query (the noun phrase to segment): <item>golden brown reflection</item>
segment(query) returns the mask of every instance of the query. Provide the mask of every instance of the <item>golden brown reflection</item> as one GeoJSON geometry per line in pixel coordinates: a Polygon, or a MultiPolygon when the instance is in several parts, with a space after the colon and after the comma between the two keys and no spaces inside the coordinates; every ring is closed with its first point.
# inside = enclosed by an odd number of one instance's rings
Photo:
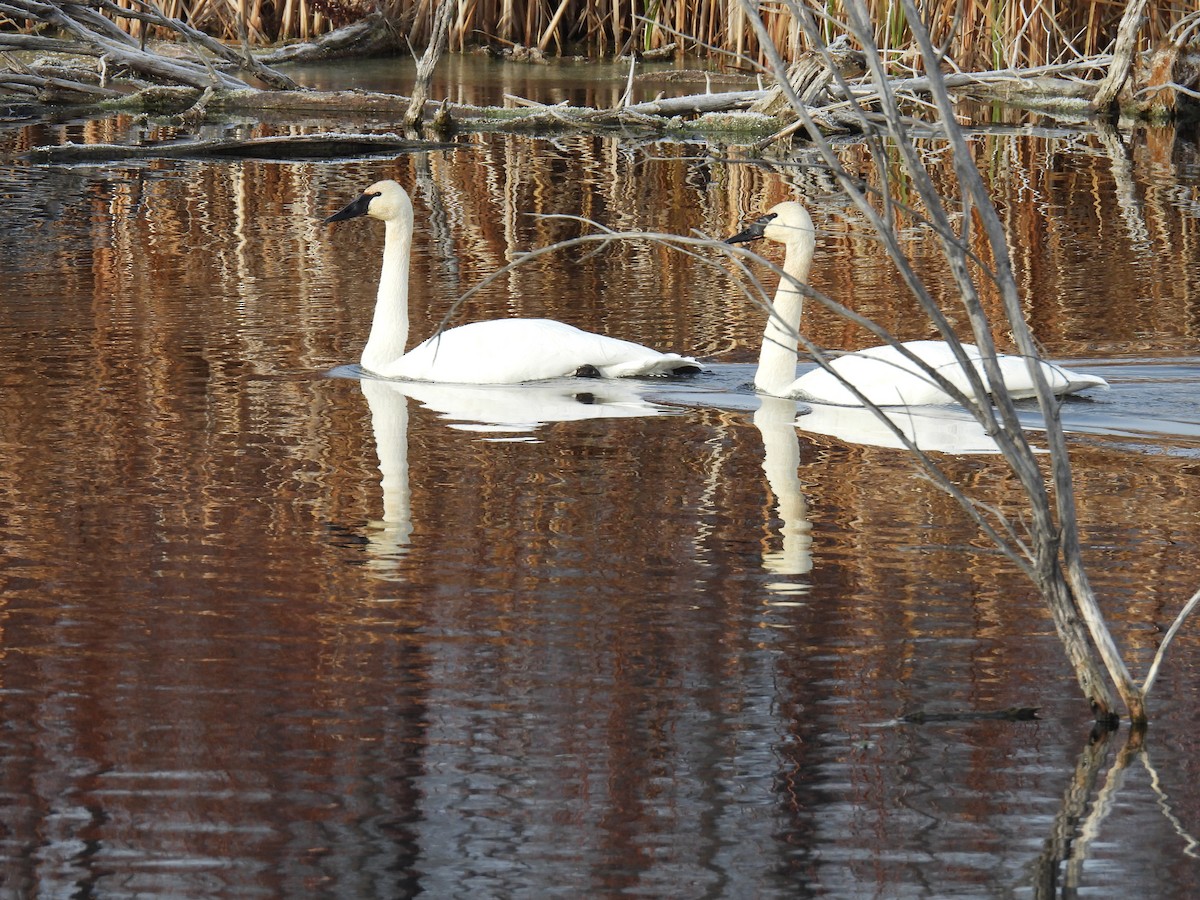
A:
{"type": "MultiPolygon", "coordinates": [[[[723,235],[791,190],[783,179],[754,168],[691,158],[677,145],[638,148],[597,137],[549,141],[476,137],[462,151],[332,165],[164,164],[91,170],[24,169],[5,183],[12,223],[1,230],[0,478],[0,711],[4,719],[5,864],[16,886],[104,890],[118,873],[129,890],[211,894],[230,884],[288,896],[328,883],[342,895],[448,894],[469,875],[497,896],[568,883],[662,894],[719,875],[731,895],[780,895],[806,878],[852,894],[961,893],[1013,882],[1038,850],[1028,839],[1061,787],[1088,720],[1045,615],[1026,584],[968,528],[954,503],[916,475],[897,452],[777,425],[788,418],[712,409],[552,423],[501,434],[452,427],[434,400],[398,397],[384,429],[367,385],[323,373],[357,358],[368,329],[383,236],[368,223],[331,232],[317,223],[377,177],[397,177],[411,190],[420,218],[413,286],[414,335],[430,333],[456,296],[523,250],[578,233],[579,226],[534,214],[580,214],[617,228],[723,235]],[[993,707],[1043,705],[1044,721],[1023,730],[874,728],[913,706],[993,707]],[[482,875],[463,860],[500,860],[482,875]]],[[[989,137],[977,143],[1007,217],[1038,332],[1053,353],[1180,351],[1192,339],[1195,254],[1160,252],[1190,246],[1192,181],[1140,185],[1143,249],[1098,145],[1014,147],[989,137]]],[[[1100,437],[1074,443],[1082,517],[1096,584],[1122,643],[1142,666],[1191,583],[1200,522],[1195,449],[1177,440],[1127,447],[1100,437]]],[[[725,280],[651,244],[624,244],[592,257],[570,251],[521,268],[472,299],[459,318],[542,314],[629,339],[744,363],[754,358],[763,323],[725,280]]],[[[912,337],[923,336],[859,225],[799,171],[822,226],[818,286],[912,337]]],[[[1196,780],[1194,638],[1184,639],[1160,686],[1164,742],[1157,765],[1174,791],[1196,780]]],[[[1181,866],[1176,834],[1136,790],[1137,829],[1117,826],[1109,869],[1141,873],[1131,859],[1181,866]]],[[[949,473],[999,510],[1020,517],[1018,487],[991,456],[949,458],[949,473]]],[[[812,309],[807,326],[825,344],[851,345],[862,337],[812,309]]],[[[908,246],[934,272],[930,238],[914,229],[908,246]]]]}

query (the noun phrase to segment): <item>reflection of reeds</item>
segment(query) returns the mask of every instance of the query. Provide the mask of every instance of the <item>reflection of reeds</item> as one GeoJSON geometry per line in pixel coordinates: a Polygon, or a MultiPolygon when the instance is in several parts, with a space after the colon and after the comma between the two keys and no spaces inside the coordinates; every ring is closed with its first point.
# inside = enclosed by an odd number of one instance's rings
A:
{"type": "MultiPolygon", "coordinates": [[[[581,137],[554,144],[511,136],[476,139],[471,151],[331,166],[252,163],[120,168],[87,182],[69,216],[45,223],[38,235],[63,294],[0,336],[10,358],[27,358],[31,381],[58,391],[5,427],[36,448],[42,433],[58,434],[53,453],[30,454],[6,468],[21,473],[23,497],[43,488],[49,508],[62,491],[55,460],[90,458],[89,493],[151,474],[167,499],[157,519],[121,524],[120,543],[155,550],[190,537],[204,531],[219,551],[223,535],[252,524],[264,537],[267,561],[298,558],[314,525],[377,509],[379,489],[364,445],[361,398],[334,394],[315,374],[355,359],[368,326],[381,238],[370,222],[333,234],[318,220],[376,177],[397,176],[413,193],[420,223],[413,294],[414,334],[428,335],[455,296],[522,250],[574,234],[567,223],[530,214],[575,213],[617,228],[720,235],[788,194],[787,185],[763,169],[672,157],[669,144],[644,154],[608,139],[581,137]],[[67,356],[59,345],[62,333],[95,335],[67,356]],[[58,404],[68,406],[75,433],[54,432],[58,404]]],[[[683,498],[715,547],[746,541],[745,524],[708,535],[717,511],[763,505],[757,432],[710,411],[713,437],[682,453],[660,419],[604,430],[580,451],[559,437],[517,458],[414,428],[414,515],[429,546],[467,520],[511,540],[476,542],[511,554],[493,565],[518,597],[533,529],[505,524],[538,520],[547,534],[569,533],[572,522],[597,522],[596,571],[613,559],[678,558],[671,529],[624,526],[661,521],[664,496],[683,498]],[[605,491],[538,506],[546,492],[511,489],[556,470],[555,453],[591,453],[617,470],[646,473],[639,490],[605,491]],[[727,452],[728,464],[708,472],[705,453],[727,452]],[[697,497],[697,484],[711,476],[712,502],[697,497]]],[[[1194,342],[1199,303],[1190,269],[1200,248],[1185,182],[1158,175],[1139,186],[1157,263],[1152,273],[1096,252],[1128,243],[1106,160],[1097,147],[991,136],[978,141],[979,159],[1005,217],[1035,330],[1056,353],[1084,351],[1092,335],[1109,335],[1125,353],[1194,342]]],[[[853,649],[845,658],[899,679],[913,660],[871,637],[909,627],[923,641],[937,628],[983,660],[977,664],[998,684],[1029,676],[1007,656],[1006,636],[1029,629],[1012,570],[989,554],[974,554],[964,569],[960,517],[949,497],[899,472],[894,454],[815,439],[803,457],[824,572],[845,572],[857,595],[878,598],[822,626],[853,649]],[[929,584],[938,584],[955,611],[934,623],[923,612],[929,584]],[[924,529],[921,548],[907,546],[913,521],[924,529]],[[962,598],[971,598],[974,618],[961,615],[962,598]]],[[[456,322],[502,315],[545,315],[643,342],[751,362],[763,321],[722,279],[652,245],[628,243],[587,260],[564,253],[519,270],[471,303],[456,322]]],[[[1176,550],[1200,542],[1193,459],[1149,454],[1135,467],[1100,441],[1078,448],[1081,517],[1101,559],[1096,587],[1132,601],[1111,613],[1137,654],[1152,655],[1156,633],[1143,626],[1189,587],[1176,550]]],[[[813,191],[821,239],[816,285],[909,337],[922,337],[877,248],[813,191]]],[[[954,473],[1009,515],[1020,510],[1014,485],[984,461],[965,460],[954,473]]],[[[866,339],[813,307],[804,326],[815,339],[838,348],[866,339]]],[[[122,122],[68,126],[75,140],[117,140],[122,122]]],[[[286,566],[277,563],[278,593],[342,593],[328,585],[295,585],[286,566]]],[[[10,229],[1,248],[5,260],[45,257],[10,229]]],[[[36,519],[38,534],[72,534],[70,524],[36,519]]],[[[721,602],[736,613],[746,598],[726,581],[721,602]]],[[[913,228],[906,247],[920,261],[927,234],[913,228]]],[[[1021,681],[1001,702],[1025,699],[1036,685],[1021,681]]],[[[954,181],[946,165],[933,162],[946,192],[954,181]]],[[[850,666],[841,675],[853,691],[860,681],[850,666]]],[[[1011,652],[1038,652],[1032,640],[1011,652]]],[[[349,575],[331,566],[330,582],[349,575]]]]}
{"type": "MultiPolygon", "coordinates": [[[[488,42],[533,47],[552,52],[581,51],[600,55],[652,50],[673,42],[690,51],[708,47],[757,58],[759,47],[737,0],[451,0],[457,4],[450,31],[450,48],[457,50],[488,42]]],[[[1104,52],[1112,40],[1125,4],[1090,0],[939,0],[926,5],[932,37],[946,46],[952,64],[970,70],[1042,64],[1104,52]]],[[[363,17],[376,7],[364,0],[164,0],[163,11],[224,39],[239,39],[243,29],[254,44],[308,38],[363,17]]],[[[899,6],[889,0],[868,0],[878,46],[902,62],[912,41],[899,6]]],[[[436,0],[387,0],[384,11],[405,38],[418,47],[427,40],[436,0]]],[[[1191,0],[1151,0],[1142,35],[1152,44],[1192,8],[1191,0]]],[[[789,12],[783,4],[765,6],[760,13],[772,39],[786,55],[803,49],[789,12]]],[[[821,8],[834,21],[843,18],[842,0],[831,0],[821,8]]],[[[842,30],[831,23],[830,37],[842,30]]]]}
{"type": "MultiPolygon", "coordinates": [[[[785,198],[793,188],[759,168],[691,158],[668,145],[655,146],[654,159],[604,137],[578,136],[551,143],[511,135],[474,137],[470,152],[433,154],[421,174],[405,159],[389,169],[357,162],[360,183],[339,179],[335,197],[304,167],[256,165],[265,176],[249,193],[239,188],[238,230],[272,228],[261,238],[277,243],[297,228],[316,234],[286,209],[301,201],[317,218],[384,171],[395,175],[412,191],[420,215],[443,224],[426,232],[427,253],[438,253],[458,281],[443,288],[453,297],[510,261],[515,253],[576,235],[582,226],[545,216],[580,215],[615,229],[687,234],[696,228],[718,238],[734,232],[744,219],[785,198]],[[266,198],[283,196],[280,209],[260,209],[266,198]]],[[[1111,351],[1142,353],[1182,352],[1200,336],[1200,299],[1189,265],[1200,251],[1200,229],[1193,226],[1200,203],[1184,182],[1154,177],[1128,187],[1141,205],[1125,210],[1105,150],[1095,139],[982,136],[975,142],[977,164],[985,172],[1007,227],[1015,265],[1027,297],[1027,317],[1052,354],[1079,356],[1111,351]],[[1129,261],[1097,270],[1096,245],[1128,249],[1129,261]]],[[[557,295],[543,281],[568,264],[567,255],[544,257],[495,284],[455,321],[492,315],[548,315],[604,331],[607,316],[621,315],[621,335],[644,342],[678,345],[698,354],[754,345],[761,322],[755,312],[697,295],[697,271],[660,247],[632,243],[611,249],[582,267],[586,283],[568,280],[557,295]],[[611,309],[613,273],[618,271],[640,298],[633,308],[611,309]]],[[[930,336],[854,214],[846,215],[816,170],[798,168],[788,177],[812,205],[821,235],[814,280],[821,289],[907,339],[930,336]]],[[[14,155],[56,140],[117,142],[128,122],[113,118],[53,132],[40,125],[18,133],[3,144],[14,155]]],[[[850,350],[875,339],[812,305],[804,326],[817,342],[850,350]]],[[[905,248],[932,285],[945,284],[928,232],[913,222],[905,233],[905,248]]],[[[305,273],[333,265],[332,246],[321,231],[321,242],[304,241],[305,273]]],[[[445,312],[445,297],[415,311],[414,333],[428,333],[445,312]]],[[[284,277],[273,265],[289,266],[295,252],[283,246],[261,261],[260,279],[284,277]]],[[[186,202],[208,210],[230,194],[213,168],[217,182],[186,202]]],[[[951,197],[958,189],[947,161],[932,158],[929,164],[943,194],[951,197]]],[[[1158,171],[1172,164],[1146,144],[1144,170],[1158,171]]],[[[852,145],[840,150],[847,169],[868,173],[856,160],[862,150],[852,145]]],[[[359,285],[369,291],[376,264],[367,255],[359,285]]],[[[176,200],[154,208],[158,228],[176,200]]],[[[136,220],[115,219],[114,228],[129,229],[136,220]]],[[[277,127],[260,126],[254,134],[280,133],[277,127]]],[[[953,312],[957,301],[948,292],[944,306],[953,312]]],[[[168,140],[165,128],[149,137],[168,140]]]]}

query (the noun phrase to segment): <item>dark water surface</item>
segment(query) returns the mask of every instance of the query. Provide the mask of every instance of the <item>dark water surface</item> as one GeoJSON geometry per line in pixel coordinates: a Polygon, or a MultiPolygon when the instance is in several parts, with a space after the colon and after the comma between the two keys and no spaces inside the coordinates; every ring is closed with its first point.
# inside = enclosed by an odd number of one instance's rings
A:
{"type": "MultiPolygon", "coordinates": [[[[829,416],[792,425],[796,404],[758,400],[747,388],[763,320],[725,276],[649,243],[543,257],[478,294],[457,320],[537,314],[706,358],[712,371],[688,383],[557,383],[508,389],[397,385],[358,379],[354,366],[369,326],[382,236],[376,222],[318,223],[376,177],[397,177],[413,192],[418,218],[412,298],[414,336],[430,334],[454,298],[517,254],[579,230],[529,213],[581,214],[616,228],[721,234],[792,190],[779,174],[695,158],[699,148],[597,139],[473,138],[461,149],[394,159],[316,164],[161,162],[70,167],[28,165],[23,148],[57,139],[108,139],[120,123],[8,131],[0,178],[0,832],[0,876],[5,896],[860,897],[1193,895],[1200,828],[1200,672],[1196,626],[1187,626],[1159,676],[1145,748],[1089,739],[1090,717],[1043,605],[1025,581],[897,451],[849,439],[829,416]],[[1040,706],[1040,720],[899,722],[904,713],[995,709],[1040,706]]],[[[1139,674],[1196,581],[1200,525],[1197,168],[1195,147],[1143,134],[1132,146],[1132,182],[1120,181],[1098,141],[992,137],[979,143],[1029,291],[1030,318],[1052,356],[1089,361],[1114,388],[1067,406],[1087,560],[1118,641],[1139,674]]],[[[839,201],[796,173],[822,231],[815,282],[911,337],[924,336],[880,254],[839,201]]],[[[947,472],[999,510],[1020,513],[1016,481],[991,454],[945,456],[947,472]]],[[[813,309],[810,332],[829,346],[860,346],[867,338],[813,309]]],[[[910,249],[930,269],[935,250],[917,233],[910,249]]]]}

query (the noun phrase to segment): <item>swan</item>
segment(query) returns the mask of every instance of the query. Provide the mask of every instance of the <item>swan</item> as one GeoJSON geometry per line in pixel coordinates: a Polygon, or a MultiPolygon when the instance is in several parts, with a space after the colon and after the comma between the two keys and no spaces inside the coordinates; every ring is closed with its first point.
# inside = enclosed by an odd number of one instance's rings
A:
{"type": "Polygon", "coordinates": [[[327,224],[366,215],[386,223],[383,262],[371,331],[361,358],[362,367],[375,376],[423,381],[482,384],[510,384],[573,375],[623,377],[696,373],[701,368],[694,359],[671,353],[661,353],[635,343],[590,333],[550,319],[504,319],[472,323],[441,332],[405,353],[409,330],[408,299],[409,266],[414,226],[413,206],[405,189],[393,179],[373,183],[359,197],[323,221],[327,224]]]}
{"type": "MultiPolygon", "coordinates": [[[[764,238],[785,245],[784,276],[773,301],[773,312],[766,327],[754,386],[762,393],[832,405],[863,407],[863,402],[831,372],[819,368],[796,378],[798,334],[804,298],[794,283],[807,281],[816,247],[815,230],[807,209],[797,200],[778,204],[739,233],[727,238],[725,243],[736,244],[764,238]]],[[[917,406],[955,403],[952,397],[933,382],[927,373],[889,344],[841,356],[830,365],[846,382],[852,383],[874,406],[917,406]]],[[[977,399],[949,344],[943,341],[921,340],[906,342],[902,345],[948,380],[970,399],[977,399]]],[[[1036,391],[1024,357],[1000,354],[997,359],[1005,387],[1014,400],[1036,397],[1036,391]]],[[[1039,362],[1042,372],[1055,395],[1062,395],[1108,384],[1103,378],[1039,362]]],[[[986,387],[988,383],[978,347],[967,343],[962,346],[986,387]]]]}

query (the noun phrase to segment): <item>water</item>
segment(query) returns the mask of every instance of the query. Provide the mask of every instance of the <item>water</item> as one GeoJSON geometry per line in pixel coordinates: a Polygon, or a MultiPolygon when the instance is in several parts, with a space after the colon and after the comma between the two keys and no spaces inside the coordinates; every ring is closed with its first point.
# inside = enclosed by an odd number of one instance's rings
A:
{"type": "MultiPolygon", "coordinates": [[[[747,387],[763,321],[726,276],[650,243],[543,257],[476,295],[459,319],[541,314],[707,359],[710,372],[684,382],[562,382],[517,390],[394,386],[360,379],[354,365],[369,326],[382,235],[370,221],[318,224],[376,177],[397,177],[413,191],[419,222],[413,280],[414,335],[430,333],[456,296],[523,250],[575,234],[579,226],[531,213],[583,215],[617,228],[721,235],[790,191],[778,175],[698,158],[698,147],[585,138],[474,137],[461,149],[387,159],[296,163],[163,161],[74,167],[28,165],[21,149],[65,137],[111,139],[126,121],[10,130],[0,174],[7,212],[0,227],[0,566],[0,876],[8,896],[887,896],[1046,896],[1056,883],[1089,895],[1187,896],[1197,875],[1197,636],[1186,627],[1156,684],[1145,752],[1121,755],[1126,735],[1092,745],[1089,716],[1044,608],[1023,579],[896,450],[838,438],[828,416],[791,426],[793,404],[761,403],[747,387]],[[1041,707],[1037,721],[900,721],[906,712],[1041,707]]],[[[1165,164],[1135,142],[1136,211],[1124,218],[1111,166],[1094,141],[991,137],[984,150],[1031,299],[1030,318],[1051,355],[1105,374],[1113,389],[1067,405],[1087,561],[1118,641],[1140,673],[1195,582],[1197,538],[1195,150],[1181,141],[1165,164]]],[[[816,284],[911,337],[925,336],[844,204],[795,172],[822,230],[816,284]]],[[[943,457],[949,474],[1004,512],[1021,510],[1013,480],[991,454],[943,457]]],[[[831,346],[861,346],[868,339],[813,308],[810,333],[831,346]]],[[[936,271],[927,237],[910,242],[924,271],[936,271]]]]}

